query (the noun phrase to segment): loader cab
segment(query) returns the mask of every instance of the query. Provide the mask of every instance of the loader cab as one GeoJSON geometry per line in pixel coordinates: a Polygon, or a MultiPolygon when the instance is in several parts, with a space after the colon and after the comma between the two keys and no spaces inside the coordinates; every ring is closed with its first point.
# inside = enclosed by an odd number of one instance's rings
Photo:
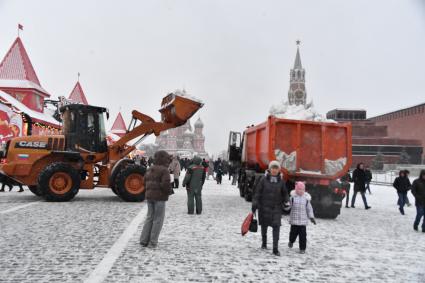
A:
{"type": "Polygon", "coordinates": [[[228,160],[232,162],[239,162],[241,161],[242,153],[242,142],[241,133],[232,131],[229,135],[228,150],[228,160]]]}
{"type": "Polygon", "coordinates": [[[63,133],[65,137],[65,148],[69,151],[83,151],[99,153],[103,153],[107,151],[107,145],[104,115],[105,112],[108,118],[109,114],[107,108],[78,104],[71,104],[61,107],[60,111],[62,115],[63,123],[63,133]]]}

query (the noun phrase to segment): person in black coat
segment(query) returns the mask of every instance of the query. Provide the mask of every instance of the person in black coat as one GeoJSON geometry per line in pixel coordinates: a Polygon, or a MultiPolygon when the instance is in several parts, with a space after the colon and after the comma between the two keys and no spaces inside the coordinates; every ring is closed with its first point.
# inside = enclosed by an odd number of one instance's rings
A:
{"type": "Polygon", "coordinates": [[[357,193],[360,192],[361,195],[363,200],[364,204],[366,210],[371,208],[372,207],[368,206],[365,194],[366,190],[366,173],[364,169],[364,165],[363,163],[359,163],[353,173],[353,177],[352,177],[354,184],[354,191],[351,204],[351,207],[354,208],[357,193]]]}
{"type": "Polygon", "coordinates": [[[399,173],[399,177],[396,178],[393,183],[393,187],[397,190],[399,210],[402,215],[404,215],[404,207],[406,204],[407,194],[411,187],[410,179],[406,176],[406,172],[402,169],[399,173]]]}
{"type": "Polygon", "coordinates": [[[342,176],[340,180],[342,185],[342,188],[345,189],[346,193],[346,197],[345,195],[346,201],[346,208],[349,208],[349,196],[351,184],[349,183],[352,182],[352,177],[351,179],[350,171],[349,171],[343,176],[342,176]]]}
{"type": "Polygon", "coordinates": [[[422,223],[422,232],[425,232],[425,178],[425,170],[421,170],[420,175],[418,179],[414,180],[411,191],[415,198],[415,203],[417,211],[416,217],[414,223],[414,230],[418,231],[418,226],[420,222],[422,217],[424,217],[424,219],[422,223]]]}
{"type": "Polygon", "coordinates": [[[285,182],[282,177],[280,164],[276,161],[272,161],[269,165],[269,169],[266,173],[266,175],[260,179],[255,189],[255,192],[252,204],[252,210],[254,214],[258,208],[259,225],[261,225],[262,241],[262,249],[267,249],[267,230],[269,226],[273,228],[273,255],[280,256],[278,248],[278,243],[279,239],[283,205],[289,205],[289,197],[285,182]]]}

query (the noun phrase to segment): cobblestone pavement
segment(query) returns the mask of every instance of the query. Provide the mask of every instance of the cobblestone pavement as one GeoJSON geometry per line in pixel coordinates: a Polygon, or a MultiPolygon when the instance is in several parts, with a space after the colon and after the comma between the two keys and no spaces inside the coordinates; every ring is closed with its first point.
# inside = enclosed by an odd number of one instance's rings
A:
{"type": "MultiPolygon", "coordinates": [[[[400,215],[395,204],[396,194],[392,188],[373,186],[373,195],[367,196],[373,210],[365,211],[359,201],[356,209],[344,209],[337,220],[318,220],[318,226],[308,226],[308,246],[306,255],[298,255],[297,242],[293,249],[286,248],[289,226],[284,218],[281,233],[280,248],[282,255],[279,259],[271,255],[271,251],[260,251],[260,233],[250,233],[244,237],[240,237],[240,225],[251,206],[238,196],[237,190],[226,182],[221,187],[208,180],[203,192],[204,212],[201,216],[187,215],[185,190],[178,189],[168,202],[166,217],[158,248],[154,250],[140,247],[139,240],[142,224],[130,239],[122,253],[113,264],[106,278],[105,282],[256,282],[262,280],[269,282],[297,281],[302,282],[425,282],[425,264],[422,259],[425,252],[425,234],[414,232],[412,226],[414,207],[408,208],[406,217],[400,215]]],[[[145,204],[121,202],[110,190],[97,189],[91,192],[81,191],[74,201],[67,203],[52,203],[40,202],[16,211],[0,215],[0,282],[81,282],[89,276],[142,208],[145,204]]],[[[39,199],[27,192],[20,194],[16,193],[0,194],[0,212],[39,199]]]]}

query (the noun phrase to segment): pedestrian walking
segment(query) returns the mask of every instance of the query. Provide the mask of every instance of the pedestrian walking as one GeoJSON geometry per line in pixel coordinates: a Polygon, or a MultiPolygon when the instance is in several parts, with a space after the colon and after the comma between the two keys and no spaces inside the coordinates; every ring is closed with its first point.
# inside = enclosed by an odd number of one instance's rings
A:
{"type": "Polygon", "coordinates": [[[351,207],[355,209],[355,202],[357,193],[360,193],[366,210],[370,209],[372,207],[368,206],[365,194],[366,190],[366,174],[363,163],[359,163],[353,173],[353,177],[352,177],[354,184],[354,192],[352,198],[351,207]]]}
{"type": "Polygon", "coordinates": [[[174,156],[169,166],[169,173],[173,175],[172,186],[173,188],[178,189],[179,187],[179,180],[181,172],[180,162],[176,156],[174,156]]]}
{"type": "Polygon", "coordinates": [[[153,160],[152,155],[150,158],[149,156],[147,163],[148,161],[148,165],[150,168],[153,164],[153,160]]]}
{"type": "Polygon", "coordinates": [[[209,181],[209,177],[212,176],[213,180],[215,180],[214,173],[214,164],[212,160],[211,160],[207,163],[209,164],[208,171],[208,179],[209,181]]]}
{"type": "Polygon", "coordinates": [[[369,194],[371,194],[370,185],[371,179],[372,181],[372,173],[369,167],[370,166],[366,166],[365,170],[366,180],[366,189],[368,190],[369,194]]]}
{"type": "Polygon", "coordinates": [[[186,187],[188,199],[187,203],[188,209],[188,214],[194,214],[196,206],[196,214],[200,215],[202,212],[202,190],[206,177],[206,173],[204,168],[201,163],[202,163],[201,158],[195,156],[193,160],[193,164],[189,167],[184,178],[182,186],[186,187]]]}
{"type": "Polygon", "coordinates": [[[395,179],[393,183],[393,187],[397,190],[399,210],[402,215],[405,215],[404,208],[406,204],[407,194],[408,192],[411,188],[411,184],[409,179],[406,175],[406,173],[403,169],[399,172],[399,176],[395,179]]]}
{"type": "Polygon", "coordinates": [[[422,217],[424,217],[423,221],[422,222],[422,232],[424,232],[425,234],[425,170],[421,170],[419,177],[419,178],[414,180],[411,191],[415,198],[415,203],[417,212],[416,217],[414,223],[414,230],[416,230],[417,231],[422,217]]]}
{"type": "Polygon", "coordinates": [[[345,199],[346,197],[346,208],[349,208],[349,197],[351,185],[350,182],[352,182],[352,177],[351,179],[350,171],[348,171],[347,174],[346,174],[340,179],[343,190],[344,188],[346,192],[345,199]]]}
{"type": "Polygon", "coordinates": [[[217,184],[222,184],[223,171],[223,167],[222,167],[221,163],[217,166],[216,173],[216,180],[217,184]]]}
{"type": "Polygon", "coordinates": [[[289,205],[289,198],[285,183],[281,174],[281,170],[280,163],[276,161],[271,161],[269,165],[264,177],[261,178],[256,186],[252,204],[252,211],[254,214],[258,210],[259,225],[261,226],[262,244],[261,249],[267,249],[267,233],[268,227],[272,227],[273,235],[273,255],[280,256],[278,245],[280,234],[280,230],[282,214],[282,209],[284,204],[289,205]]]}
{"type": "MultiPolygon", "coordinates": [[[[406,202],[406,204],[409,208],[411,205],[410,201],[407,194],[406,196],[406,200],[405,198],[406,202]]],[[[410,171],[408,170],[404,170],[405,172],[406,177],[409,179],[410,182],[410,171]]]]}
{"type": "Polygon", "coordinates": [[[168,169],[170,162],[170,157],[166,151],[157,151],[154,156],[153,165],[147,171],[144,178],[146,193],[145,193],[148,209],[147,215],[140,238],[140,244],[144,247],[156,248],[158,243],[159,235],[160,234],[165,216],[166,201],[168,201],[169,195],[172,194],[172,189],[170,185],[170,177],[168,169]]]}
{"type": "Polygon", "coordinates": [[[305,184],[302,182],[296,182],[295,186],[295,190],[291,191],[290,198],[290,208],[291,206],[289,222],[291,226],[290,230],[288,247],[291,249],[298,236],[299,242],[299,250],[301,254],[304,254],[307,246],[307,234],[306,227],[310,221],[314,224],[316,224],[313,209],[311,203],[311,196],[305,190],[305,184]]]}

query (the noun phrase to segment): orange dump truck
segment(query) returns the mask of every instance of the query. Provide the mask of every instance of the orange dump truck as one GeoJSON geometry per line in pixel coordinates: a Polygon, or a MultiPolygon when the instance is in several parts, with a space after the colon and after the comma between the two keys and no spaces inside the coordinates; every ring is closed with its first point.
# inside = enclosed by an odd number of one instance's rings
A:
{"type": "Polygon", "coordinates": [[[326,218],[335,218],[339,215],[342,201],[346,193],[338,179],[347,173],[351,165],[352,152],[351,139],[351,125],[326,122],[318,122],[282,119],[270,116],[267,121],[255,126],[248,127],[243,134],[231,131],[229,139],[229,159],[232,163],[240,165],[239,184],[240,195],[248,201],[252,199],[256,183],[264,174],[270,161],[277,160],[281,165],[283,174],[289,189],[293,189],[295,181],[305,181],[307,190],[312,196],[312,203],[317,217],[326,218]]]}

